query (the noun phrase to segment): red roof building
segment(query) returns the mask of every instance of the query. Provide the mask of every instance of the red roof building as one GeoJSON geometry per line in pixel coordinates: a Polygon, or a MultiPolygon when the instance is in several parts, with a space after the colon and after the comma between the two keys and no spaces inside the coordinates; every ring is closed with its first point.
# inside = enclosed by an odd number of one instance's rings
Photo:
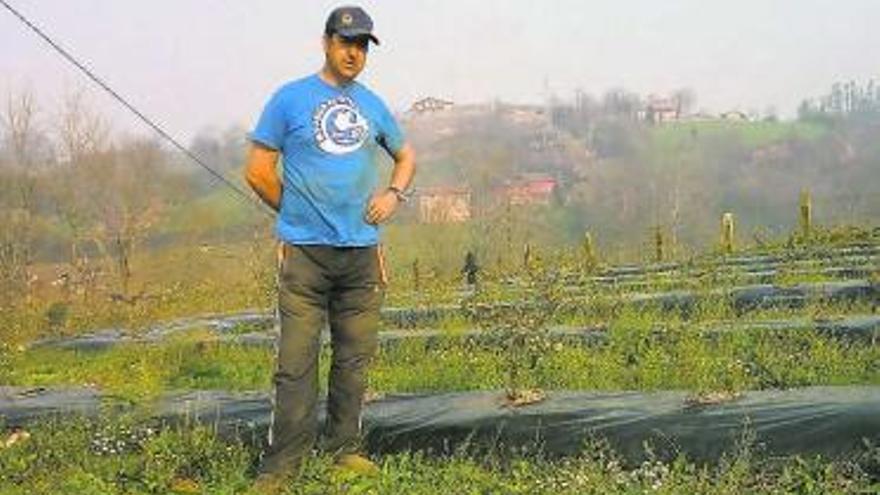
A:
{"type": "Polygon", "coordinates": [[[532,176],[509,182],[500,192],[505,202],[509,202],[512,205],[528,205],[537,204],[544,205],[549,204],[556,189],[557,185],[556,179],[548,176],[532,176]]]}
{"type": "MultiPolygon", "coordinates": [[[[469,187],[439,187],[419,188],[416,194],[420,223],[446,223],[465,222],[473,217],[472,192],[469,187]]],[[[556,179],[548,176],[535,175],[513,180],[493,191],[495,206],[506,204],[515,206],[538,205],[546,205],[550,203],[558,184],[556,179]]]]}

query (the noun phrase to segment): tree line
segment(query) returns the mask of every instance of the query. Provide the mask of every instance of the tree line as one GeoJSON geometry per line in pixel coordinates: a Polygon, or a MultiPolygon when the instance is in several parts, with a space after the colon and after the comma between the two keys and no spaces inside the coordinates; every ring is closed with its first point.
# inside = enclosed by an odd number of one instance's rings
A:
{"type": "MultiPolygon", "coordinates": [[[[40,261],[55,261],[63,266],[54,282],[71,293],[88,299],[100,283],[113,280],[109,290],[125,297],[129,294],[133,262],[147,241],[159,234],[158,227],[174,209],[215,188],[213,182],[183,163],[183,158],[165,148],[155,139],[137,136],[115,136],[106,119],[93,109],[82,91],[68,92],[55,113],[44,112],[31,92],[8,93],[0,109],[0,295],[5,306],[29,297],[36,279],[35,266],[40,261]]],[[[191,148],[223,173],[228,173],[240,164],[244,133],[234,137],[232,128],[219,136],[208,130],[194,138],[191,148]]]]}

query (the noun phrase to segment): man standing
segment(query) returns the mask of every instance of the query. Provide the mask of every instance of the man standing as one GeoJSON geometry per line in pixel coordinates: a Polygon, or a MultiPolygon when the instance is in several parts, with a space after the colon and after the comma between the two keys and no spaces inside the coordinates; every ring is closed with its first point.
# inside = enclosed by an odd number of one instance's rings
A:
{"type": "Polygon", "coordinates": [[[375,470],[375,465],[357,453],[366,368],[376,349],[379,312],[384,293],[384,270],[378,245],[380,224],[389,219],[401,202],[415,172],[415,155],[383,101],[355,79],[364,68],[370,42],[380,44],[372,32],[373,22],[362,8],[348,6],[333,10],[326,21],[323,42],[326,63],[318,73],[286,84],[271,97],[250,137],[252,142],[246,169],[246,180],[265,203],[279,212],[275,231],[282,242],[283,254],[279,268],[278,304],[281,334],[274,377],[275,399],[269,445],[261,465],[258,486],[278,485],[295,472],[318,438],[317,416],[319,335],[327,323],[333,340],[323,447],[335,455],[338,464],[362,471],[375,470]],[[380,187],[376,159],[382,149],[395,159],[390,185],[380,187]],[[283,181],[275,169],[279,152],[283,161],[283,181]]]}

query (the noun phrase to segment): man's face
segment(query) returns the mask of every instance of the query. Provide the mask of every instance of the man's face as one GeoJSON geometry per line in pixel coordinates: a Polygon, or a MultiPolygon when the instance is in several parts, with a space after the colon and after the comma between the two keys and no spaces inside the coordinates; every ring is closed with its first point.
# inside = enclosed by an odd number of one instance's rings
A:
{"type": "Polygon", "coordinates": [[[334,33],[331,37],[324,36],[324,47],[327,65],[339,78],[345,81],[350,81],[355,79],[364,68],[368,49],[369,40],[367,37],[345,38],[334,33]]]}

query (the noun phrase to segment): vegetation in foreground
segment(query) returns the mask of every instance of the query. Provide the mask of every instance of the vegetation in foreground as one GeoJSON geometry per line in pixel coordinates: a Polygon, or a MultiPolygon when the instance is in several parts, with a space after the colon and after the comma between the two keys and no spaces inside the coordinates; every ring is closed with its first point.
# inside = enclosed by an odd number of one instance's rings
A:
{"type": "MultiPolygon", "coordinates": [[[[877,493],[880,451],[867,449],[854,459],[830,462],[820,459],[763,459],[746,443],[717,466],[699,466],[682,459],[669,464],[651,460],[635,467],[623,466],[608,449],[600,445],[586,445],[581,457],[550,461],[537,453],[497,453],[479,457],[463,452],[451,457],[432,457],[417,453],[399,453],[379,457],[381,472],[376,477],[361,478],[334,469],[329,458],[321,454],[307,461],[301,476],[290,484],[288,494],[421,494],[452,493],[495,494],[607,494],[612,493],[705,494],[786,493],[809,494],[854,494],[877,493]]],[[[20,495],[70,493],[81,495],[142,494],[247,494],[252,470],[260,451],[259,446],[221,439],[205,427],[156,430],[137,425],[133,420],[67,420],[63,424],[50,421],[31,427],[30,438],[0,450],[0,495],[20,495]]]]}

